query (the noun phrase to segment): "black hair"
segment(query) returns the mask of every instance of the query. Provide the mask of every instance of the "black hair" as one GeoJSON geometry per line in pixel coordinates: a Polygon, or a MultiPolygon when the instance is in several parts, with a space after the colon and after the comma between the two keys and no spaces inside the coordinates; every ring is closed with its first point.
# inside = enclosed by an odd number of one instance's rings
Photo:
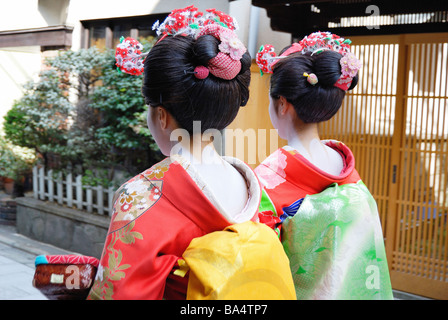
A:
{"type": "Polygon", "coordinates": [[[249,98],[250,70],[251,58],[247,50],[241,60],[242,68],[238,75],[232,80],[225,80],[214,76],[210,73],[206,79],[199,79],[194,76],[194,70],[196,66],[207,66],[208,62],[218,54],[219,40],[210,35],[204,35],[196,39],[186,36],[167,36],[152,48],[144,62],[144,75],[142,91],[146,104],[152,107],[162,106],[174,117],[180,127],[192,134],[193,126],[193,121],[201,121],[201,130],[214,129],[222,130],[230,124],[236,116],[240,106],[245,106],[249,98]]]}
{"type": "MultiPolygon", "coordinates": [[[[310,55],[303,55],[300,53],[294,53],[280,60],[274,65],[270,88],[270,94],[272,98],[277,99],[282,96],[293,105],[298,116],[304,123],[315,123],[325,121],[330,119],[336,114],[340,107],[345,96],[345,91],[335,86],[334,85],[341,76],[341,68],[339,60],[343,57],[340,53],[328,50],[318,54],[310,55]],[[304,71],[309,74],[314,73],[318,79],[318,83],[314,86],[307,81],[307,77],[303,76],[304,71]]],[[[359,80],[357,74],[353,79],[349,90],[353,90],[359,80]]],[[[288,48],[287,46],[282,52],[288,48]]]]}

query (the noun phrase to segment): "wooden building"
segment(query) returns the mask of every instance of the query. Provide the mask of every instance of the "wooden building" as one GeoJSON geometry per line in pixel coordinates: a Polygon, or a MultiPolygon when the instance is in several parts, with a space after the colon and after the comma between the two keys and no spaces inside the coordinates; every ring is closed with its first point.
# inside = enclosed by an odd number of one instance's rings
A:
{"type": "MultiPolygon", "coordinates": [[[[2,4],[3,17],[0,22],[0,71],[3,79],[1,99],[18,88],[20,75],[24,73],[31,54],[41,63],[40,53],[57,49],[75,49],[97,45],[112,48],[121,35],[150,35],[150,25],[173,8],[195,4],[202,8],[214,7],[237,16],[243,31],[241,37],[253,54],[261,43],[275,42],[278,52],[286,45],[316,31],[329,31],[352,40],[352,49],[364,63],[357,88],[346,95],[342,108],[334,118],[321,126],[321,137],[341,140],[352,149],[357,160],[357,168],[378,203],[394,289],[438,299],[448,299],[448,64],[448,1],[430,0],[416,2],[399,0],[277,0],[149,1],[129,0],[125,2],[114,0],[91,1],[87,0],[18,0],[2,4]],[[14,13],[15,8],[17,16],[12,25],[4,26],[7,17],[14,13]],[[37,47],[37,51],[27,52],[16,48],[37,47]],[[267,25],[263,24],[262,14],[256,11],[262,11],[267,17],[267,25]],[[17,86],[8,86],[15,81],[17,86]]],[[[287,143],[279,139],[272,127],[268,113],[269,75],[260,76],[257,65],[253,64],[250,101],[226,131],[226,153],[242,158],[254,167],[278,147],[287,143]],[[236,145],[228,134],[240,130],[245,134],[246,144],[236,145]]]]}
{"type": "MultiPolygon", "coordinates": [[[[377,0],[323,0],[311,1],[275,0],[252,0],[252,4],[266,9],[273,30],[292,33],[293,42],[299,40],[304,36],[316,31],[328,31],[352,40],[352,49],[364,64],[359,75],[360,81],[355,89],[347,94],[341,109],[332,120],[321,125],[321,137],[341,140],[351,148],[357,161],[356,167],[377,201],[381,217],[393,288],[399,290],[437,299],[448,299],[448,93],[448,2],[431,0],[418,2],[377,0]]],[[[244,108],[231,127],[246,130],[252,128],[271,130],[268,112],[268,76],[261,77],[255,66],[253,72],[250,104],[244,108]]],[[[268,144],[261,142],[256,144],[260,154],[269,153],[268,144]]],[[[285,145],[286,141],[278,140],[278,146],[285,145]]]]}

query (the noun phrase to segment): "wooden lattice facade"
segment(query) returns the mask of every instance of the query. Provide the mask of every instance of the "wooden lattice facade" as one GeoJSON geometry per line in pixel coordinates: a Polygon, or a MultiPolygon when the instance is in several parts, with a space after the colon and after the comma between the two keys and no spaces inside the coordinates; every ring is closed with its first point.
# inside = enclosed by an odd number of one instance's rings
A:
{"type": "Polygon", "coordinates": [[[332,137],[343,141],[351,147],[357,160],[357,169],[377,200],[381,217],[390,267],[393,287],[397,289],[439,299],[448,299],[448,239],[447,235],[448,197],[448,33],[412,34],[391,36],[351,37],[354,43],[353,50],[365,63],[360,75],[360,82],[355,90],[348,94],[338,115],[322,127],[323,137],[332,137]]]}
{"type": "MultiPolygon", "coordinates": [[[[321,125],[321,139],[331,138],[342,141],[350,147],[355,156],[357,169],[377,201],[383,228],[393,288],[399,290],[438,299],[448,299],[448,129],[448,33],[433,33],[362,37],[351,37],[353,51],[364,63],[360,73],[360,81],[355,89],[347,94],[341,109],[333,119],[321,125]]],[[[230,129],[240,129],[248,132],[243,150],[226,150],[234,155],[242,157],[253,167],[263,160],[263,155],[271,153],[269,131],[272,127],[269,119],[268,108],[269,75],[261,76],[255,65],[252,72],[251,97],[247,106],[242,109],[230,129]],[[256,146],[250,146],[249,129],[266,129],[255,140],[256,146]],[[257,148],[257,161],[253,164],[250,149],[257,148]]],[[[287,142],[277,138],[279,147],[287,142]]]]}

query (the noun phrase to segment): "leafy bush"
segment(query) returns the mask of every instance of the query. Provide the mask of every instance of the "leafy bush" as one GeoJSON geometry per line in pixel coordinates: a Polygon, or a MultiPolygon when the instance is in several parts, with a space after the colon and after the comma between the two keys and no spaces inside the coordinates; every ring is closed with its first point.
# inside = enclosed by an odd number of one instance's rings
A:
{"type": "Polygon", "coordinates": [[[17,146],[6,140],[0,136],[0,177],[10,178],[18,183],[23,183],[23,180],[27,174],[30,174],[33,167],[36,161],[36,157],[35,152],[31,149],[24,147],[17,146]]]}
{"type": "MultiPolygon", "coordinates": [[[[102,51],[93,48],[60,52],[58,56],[46,61],[46,65],[37,82],[29,82],[24,87],[24,96],[17,101],[5,117],[4,130],[7,139],[17,145],[34,149],[45,166],[55,169],[64,170],[68,169],[78,174],[87,172],[90,179],[93,172],[103,172],[107,169],[109,181],[113,179],[115,170],[123,171],[129,176],[134,175],[160,160],[161,154],[146,126],[146,107],[141,92],[142,77],[120,73],[116,69],[113,49],[102,51]]],[[[96,180],[104,181],[104,174],[96,180]]],[[[146,43],[147,51],[150,44],[146,43]]]]}
{"type": "Polygon", "coordinates": [[[60,79],[56,70],[48,69],[41,72],[39,82],[29,82],[24,87],[25,93],[22,99],[16,102],[10,111],[6,114],[4,124],[4,131],[7,138],[14,144],[21,146],[35,149],[39,154],[45,158],[49,152],[58,148],[58,147],[66,145],[69,126],[69,115],[73,107],[64,91],[59,87],[60,79]]]}
{"type": "MultiPolygon", "coordinates": [[[[99,112],[100,118],[99,126],[96,132],[96,138],[101,145],[108,146],[109,151],[107,160],[113,163],[119,163],[127,168],[134,166],[144,170],[151,158],[157,158],[157,154],[153,150],[159,150],[146,126],[146,113],[148,108],[145,104],[141,93],[142,77],[134,76],[119,72],[114,68],[106,68],[99,79],[102,85],[95,88],[94,92],[90,97],[91,101],[90,106],[99,112]]],[[[110,58],[114,63],[113,52],[110,58]]]]}

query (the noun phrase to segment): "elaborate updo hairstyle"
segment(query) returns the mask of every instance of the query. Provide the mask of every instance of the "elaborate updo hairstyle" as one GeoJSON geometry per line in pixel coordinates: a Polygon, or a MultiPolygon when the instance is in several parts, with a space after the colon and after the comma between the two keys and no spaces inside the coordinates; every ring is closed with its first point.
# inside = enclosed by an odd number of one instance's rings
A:
{"type": "Polygon", "coordinates": [[[240,106],[245,106],[249,98],[250,71],[251,59],[250,55],[246,50],[241,59],[241,70],[233,79],[227,80],[219,78],[210,73],[207,77],[200,79],[195,76],[195,67],[200,66],[207,66],[210,60],[218,55],[220,41],[212,35],[202,35],[196,39],[190,36],[176,35],[166,37],[153,47],[146,58],[144,64],[144,75],[142,91],[146,104],[152,107],[162,106],[174,117],[180,127],[186,130],[191,134],[193,130],[193,121],[201,121],[201,131],[203,132],[208,129],[216,129],[221,130],[228,126],[235,118],[240,106]]]}
{"type": "MultiPolygon", "coordinates": [[[[327,50],[314,55],[297,52],[279,60],[273,67],[270,88],[270,94],[272,98],[277,99],[282,96],[293,105],[298,116],[304,123],[315,123],[325,121],[331,119],[337,112],[341,106],[345,95],[345,91],[335,86],[335,84],[341,76],[341,69],[340,60],[343,56],[335,51],[327,50]],[[304,73],[314,73],[317,77],[318,83],[313,85],[308,82],[304,73]]],[[[356,85],[358,81],[358,74],[353,79],[351,84],[348,90],[352,90],[356,85]]],[[[287,46],[282,53],[289,48],[287,46]]]]}

